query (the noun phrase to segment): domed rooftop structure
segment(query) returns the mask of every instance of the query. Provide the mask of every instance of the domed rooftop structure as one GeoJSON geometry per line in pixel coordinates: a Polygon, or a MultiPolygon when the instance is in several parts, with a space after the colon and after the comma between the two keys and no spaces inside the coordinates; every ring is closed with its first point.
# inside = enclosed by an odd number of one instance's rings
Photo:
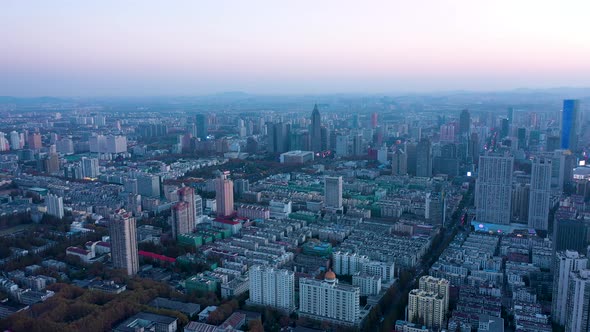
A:
{"type": "Polygon", "coordinates": [[[335,282],[336,280],[336,275],[330,268],[325,274],[325,276],[324,280],[328,282],[335,282]]]}

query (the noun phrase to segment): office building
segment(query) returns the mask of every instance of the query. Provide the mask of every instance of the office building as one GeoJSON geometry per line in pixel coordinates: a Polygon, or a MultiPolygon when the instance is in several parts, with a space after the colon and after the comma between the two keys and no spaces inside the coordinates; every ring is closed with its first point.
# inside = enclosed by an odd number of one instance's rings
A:
{"type": "Polygon", "coordinates": [[[407,166],[407,155],[404,150],[400,147],[396,147],[398,148],[394,148],[394,151],[392,155],[392,175],[405,175],[408,173],[407,166]]]}
{"type": "Polygon", "coordinates": [[[408,321],[415,323],[423,323],[427,328],[435,330],[442,328],[445,317],[445,301],[444,297],[439,295],[436,293],[418,289],[414,289],[410,291],[408,301],[408,321]]]}
{"type": "Polygon", "coordinates": [[[46,197],[47,213],[48,214],[57,218],[62,219],[64,216],[64,211],[63,198],[56,195],[50,194],[49,193],[46,197]]]}
{"type": "Polygon", "coordinates": [[[511,218],[516,221],[523,223],[529,220],[528,217],[530,201],[530,183],[515,183],[513,187],[512,193],[511,214],[511,218]]]}
{"type": "Polygon", "coordinates": [[[266,266],[254,265],[249,270],[249,293],[250,295],[249,302],[256,305],[265,306],[269,306],[283,311],[292,312],[295,308],[295,279],[294,272],[287,270],[274,268],[266,266]]]}
{"type": "Polygon", "coordinates": [[[548,222],[550,206],[551,192],[551,185],[552,163],[550,159],[542,158],[535,158],[532,164],[531,181],[529,199],[528,226],[530,228],[541,230],[548,230],[548,222]]]}
{"type": "Polygon", "coordinates": [[[299,289],[299,315],[304,317],[322,321],[328,321],[332,323],[340,325],[357,326],[360,322],[360,291],[359,287],[343,284],[339,284],[334,272],[329,271],[325,273],[325,280],[321,280],[305,278],[300,278],[299,289]]]}
{"type": "Polygon", "coordinates": [[[322,150],[321,122],[321,116],[318,109],[317,105],[315,105],[311,117],[310,135],[311,143],[311,150],[314,152],[318,152],[322,150]]]}
{"type": "Polygon", "coordinates": [[[206,139],[208,135],[208,119],[207,115],[203,114],[198,114],[195,116],[195,120],[197,135],[197,137],[202,140],[206,140],[206,139]]]}
{"type": "Polygon", "coordinates": [[[588,331],[590,330],[590,270],[584,269],[579,269],[581,270],[571,272],[569,277],[568,290],[566,309],[566,318],[565,331],[569,332],[588,331]]]}
{"type": "Polygon", "coordinates": [[[355,156],[361,156],[364,154],[362,140],[362,134],[358,133],[360,134],[353,134],[352,137],[352,155],[355,156]]]}
{"type": "Polygon", "coordinates": [[[577,147],[578,136],[580,133],[579,102],[578,100],[563,100],[563,106],[561,124],[561,149],[565,150],[576,151],[577,147]]]}
{"type": "Polygon", "coordinates": [[[476,219],[479,222],[484,222],[498,224],[509,224],[511,213],[513,160],[513,156],[496,155],[489,154],[479,157],[479,168],[475,191],[476,219]]]}
{"type": "Polygon", "coordinates": [[[467,139],[469,138],[470,132],[471,120],[469,110],[465,109],[461,111],[460,115],[459,126],[459,131],[460,137],[463,141],[463,139],[467,139]]]}
{"type": "Polygon", "coordinates": [[[416,149],[416,176],[421,177],[432,177],[432,149],[430,139],[424,138],[417,144],[416,149]]]}
{"type": "Polygon", "coordinates": [[[565,325],[567,316],[567,302],[568,292],[570,273],[587,268],[587,258],[577,252],[567,250],[569,251],[561,251],[557,252],[554,259],[553,270],[554,279],[553,279],[552,302],[552,310],[551,310],[553,322],[561,325],[565,325]]]}
{"type": "Polygon", "coordinates": [[[326,209],[337,210],[341,210],[343,206],[343,201],[342,197],[343,191],[343,180],[341,176],[335,177],[330,177],[326,176],[325,179],[324,191],[325,195],[324,201],[326,209]]]}
{"type": "Polygon", "coordinates": [[[569,219],[562,219],[556,218],[553,229],[553,245],[554,251],[558,251],[571,250],[579,252],[585,252],[587,245],[587,225],[583,220],[569,219]]]}
{"type": "Polygon", "coordinates": [[[138,258],[138,252],[136,232],[136,220],[131,214],[120,208],[115,214],[111,221],[109,223],[109,229],[111,244],[111,256],[114,268],[125,270],[128,275],[135,275],[137,272],[139,267],[138,258]]]}
{"type": "Polygon", "coordinates": [[[284,123],[281,122],[277,123],[267,123],[267,151],[273,153],[280,153],[287,152],[290,148],[289,140],[290,132],[290,127],[284,123]]]}
{"type": "Polygon", "coordinates": [[[336,150],[335,152],[338,157],[345,157],[350,155],[350,150],[349,146],[350,136],[346,135],[339,135],[337,136],[336,137],[336,150]]]}
{"type": "Polygon", "coordinates": [[[215,179],[216,205],[217,216],[229,216],[233,215],[234,211],[234,201],[233,182],[229,178],[230,173],[226,171],[220,174],[219,178],[215,179]]]}

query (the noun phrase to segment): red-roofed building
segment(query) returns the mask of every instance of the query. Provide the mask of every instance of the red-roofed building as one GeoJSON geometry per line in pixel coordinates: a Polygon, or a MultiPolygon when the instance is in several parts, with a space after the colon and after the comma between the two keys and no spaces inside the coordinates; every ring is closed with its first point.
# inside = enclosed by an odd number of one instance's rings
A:
{"type": "Polygon", "coordinates": [[[218,228],[229,229],[234,235],[240,232],[242,226],[241,222],[233,220],[230,220],[222,218],[215,218],[212,222],[212,226],[218,228]]]}
{"type": "Polygon", "coordinates": [[[84,263],[90,263],[91,260],[95,257],[95,253],[92,251],[77,247],[68,247],[66,250],[66,255],[79,257],[84,263]]]}
{"type": "Polygon", "coordinates": [[[177,260],[174,258],[169,257],[162,255],[156,254],[151,252],[143,251],[139,250],[141,251],[138,251],[138,255],[144,257],[154,259],[165,262],[173,263],[177,260]]]}

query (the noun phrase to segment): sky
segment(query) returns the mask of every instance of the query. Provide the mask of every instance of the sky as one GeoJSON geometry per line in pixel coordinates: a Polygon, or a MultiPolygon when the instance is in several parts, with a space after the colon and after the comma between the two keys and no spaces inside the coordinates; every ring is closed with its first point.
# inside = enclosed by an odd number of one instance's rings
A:
{"type": "Polygon", "coordinates": [[[381,1],[311,0],[178,0],[174,1],[134,0],[1,0],[0,5],[0,95],[25,96],[106,96],[197,95],[228,91],[241,91],[258,94],[376,93],[463,90],[487,91],[519,88],[590,87],[590,1],[502,0],[487,1],[471,0],[387,0],[381,1]]]}

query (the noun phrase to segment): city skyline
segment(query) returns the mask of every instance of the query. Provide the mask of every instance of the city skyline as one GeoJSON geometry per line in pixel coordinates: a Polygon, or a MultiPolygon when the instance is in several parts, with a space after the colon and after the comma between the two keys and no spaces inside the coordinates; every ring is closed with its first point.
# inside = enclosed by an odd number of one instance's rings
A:
{"type": "Polygon", "coordinates": [[[6,50],[0,57],[0,69],[4,73],[0,86],[3,95],[42,96],[200,95],[222,91],[242,91],[263,94],[306,93],[365,93],[420,92],[459,90],[487,91],[520,88],[579,87],[590,86],[589,47],[585,37],[584,14],[590,5],[581,0],[565,7],[549,2],[522,1],[517,3],[504,1],[485,4],[464,1],[418,2],[414,3],[377,1],[367,5],[353,2],[281,3],[262,1],[243,3],[224,2],[204,3],[180,2],[171,7],[157,2],[99,3],[53,2],[49,5],[38,1],[28,2],[8,1],[3,4],[0,34],[6,50]]]}

